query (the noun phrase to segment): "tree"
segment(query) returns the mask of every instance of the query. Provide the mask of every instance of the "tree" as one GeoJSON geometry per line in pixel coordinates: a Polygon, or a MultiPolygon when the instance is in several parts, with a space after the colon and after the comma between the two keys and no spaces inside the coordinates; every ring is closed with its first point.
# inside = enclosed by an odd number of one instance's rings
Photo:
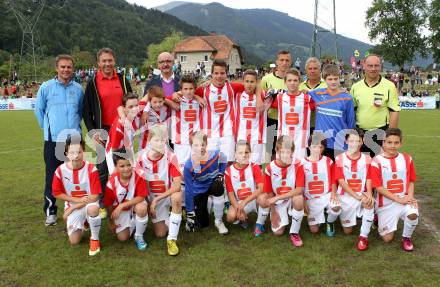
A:
{"type": "Polygon", "coordinates": [[[434,60],[437,64],[440,60],[440,0],[432,0],[430,9],[429,26],[432,33],[431,37],[430,38],[430,42],[432,49],[434,57],[434,60]]]}
{"type": "Polygon", "coordinates": [[[182,41],[184,37],[183,33],[179,32],[173,31],[169,36],[165,37],[163,41],[157,44],[150,44],[147,48],[147,58],[144,62],[144,67],[147,71],[151,67],[156,67],[157,58],[160,53],[164,52],[168,52],[172,53],[172,52],[177,44],[181,41],[182,41]]]}
{"type": "Polygon", "coordinates": [[[369,29],[369,39],[380,43],[372,50],[375,52],[382,55],[386,61],[403,68],[406,63],[412,61],[418,52],[425,57],[427,53],[427,41],[426,37],[422,35],[423,28],[426,27],[427,11],[427,5],[426,0],[374,0],[371,7],[367,11],[365,26],[369,29]]]}

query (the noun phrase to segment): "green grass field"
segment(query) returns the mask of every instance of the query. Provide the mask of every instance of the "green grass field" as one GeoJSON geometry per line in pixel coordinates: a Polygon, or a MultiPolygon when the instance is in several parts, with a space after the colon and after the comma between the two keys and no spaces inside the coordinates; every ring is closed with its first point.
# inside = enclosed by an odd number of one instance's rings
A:
{"type": "MultiPolygon", "coordinates": [[[[138,252],[133,241],[120,243],[111,235],[106,220],[101,230],[101,255],[92,258],[88,256],[88,239],[76,247],[69,246],[64,224],[60,218],[56,227],[45,227],[42,209],[43,198],[44,168],[42,149],[43,144],[42,135],[32,112],[0,112],[1,133],[0,148],[0,286],[7,286],[237,286],[440,286],[440,244],[426,225],[420,223],[414,236],[415,252],[405,254],[400,247],[401,228],[398,232],[398,240],[386,245],[380,241],[375,230],[370,234],[370,250],[360,253],[354,247],[359,229],[351,236],[342,235],[339,227],[335,238],[327,238],[324,233],[311,236],[304,221],[301,232],[305,246],[299,249],[292,247],[287,236],[277,238],[269,233],[258,239],[253,238],[252,230],[243,230],[238,226],[230,227],[230,234],[222,237],[217,234],[214,226],[194,234],[186,234],[182,224],[179,240],[181,254],[174,258],[166,256],[166,240],[153,238],[150,224],[145,237],[150,245],[146,252],[138,252]]],[[[405,134],[403,150],[414,156],[417,174],[416,195],[422,195],[421,216],[425,216],[438,228],[440,224],[440,159],[440,111],[405,111],[401,113],[401,127],[405,134]]]]}

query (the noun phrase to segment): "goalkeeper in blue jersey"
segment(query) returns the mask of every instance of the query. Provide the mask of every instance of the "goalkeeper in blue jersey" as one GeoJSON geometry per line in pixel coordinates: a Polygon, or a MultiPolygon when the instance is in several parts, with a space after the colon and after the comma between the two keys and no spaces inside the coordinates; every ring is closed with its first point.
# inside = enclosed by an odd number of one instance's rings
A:
{"type": "Polygon", "coordinates": [[[344,90],[340,88],[340,72],[339,67],[333,64],[324,65],[322,75],[327,84],[327,88],[319,89],[309,92],[315,104],[316,121],[315,125],[315,129],[324,133],[327,138],[327,147],[323,154],[334,160],[335,156],[342,152],[346,149],[345,144],[345,139],[346,131],[355,128],[355,114],[353,97],[344,90]]]}
{"type": "Polygon", "coordinates": [[[228,234],[228,230],[225,226],[222,219],[223,215],[224,201],[224,174],[227,164],[227,160],[225,156],[217,150],[215,151],[207,150],[207,136],[201,131],[195,133],[190,137],[191,155],[184,166],[185,198],[185,203],[187,214],[186,230],[192,232],[199,228],[207,227],[209,225],[208,200],[208,196],[213,196],[213,206],[215,221],[215,225],[221,235],[228,234]]]}

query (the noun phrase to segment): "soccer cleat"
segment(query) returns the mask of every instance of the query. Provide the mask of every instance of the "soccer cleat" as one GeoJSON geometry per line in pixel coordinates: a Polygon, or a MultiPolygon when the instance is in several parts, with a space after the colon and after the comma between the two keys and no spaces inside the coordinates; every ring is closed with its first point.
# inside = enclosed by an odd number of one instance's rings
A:
{"type": "Polygon", "coordinates": [[[357,249],[360,251],[364,251],[368,249],[368,239],[366,237],[360,236],[359,237],[357,243],[357,249]]]}
{"type": "Polygon", "coordinates": [[[299,234],[291,233],[290,236],[291,243],[296,247],[301,247],[303,244],[302,240],[299,234]]]}
{"type": "Polygon", "coordinates": [[[46,226],[53,226],[57,224],[57,216],[54,214],[52,215],[47,216],[45,223],[46,226]]]}
{"type": "Polygon", "coordinates": [[[90,239],[90,243],[89,254],[90,256],[94,256],[100,252],[100,241],[98,240],[94,240],[90,239]]]}
{"type": "Polygon", "coordinates": [[[250,226],[249,225],[245,220],[244,222],[240,222],[240,226],[244,229],[246,229],[250,226]]]}
{"type": "Polygon", "coordinates": [[[143,236],[135,236],[135,243],[138,250],[143,251],[148,247],[148,245],[146,241],[144,240],[143,236]]]}
{"type": "Polygon", "coordinates": [[[334,224],[335,223],[326,223],[326,235],[329,237],[333,237],[335,235],[334,224]]]}
{"type": "Polygon", "coordinates": [[[227,200],[224,204],[224,213],[226,216],[230,207],[230,202],[228,201],[227,200]]]}
{"type": "Polygon", "coordinates": [[[167,240],[168,254],[168,255],[173,256],[175,256],[179,254],[179,249],[176,243],[176,240],[167,240]]]}
{"type": "Polygon", "coordinates": [[[215,225],[218,230],[219,234],[224,235],[226,235],[228,232],[228,230],[224,224],[222,220],[215,220],[215,225]]]}
{"type": "Polygon", "coordinates": [[[410,237],[403,237],[402,240],[402,246],[403,250],[408,252],[413,251],[414,247],[412,241],[410,237]]]}
{"type": "Polygon", "coordinates": [[[255,227],[254,233],[255,237],[258,237],[262,236],[262,235],[265,231],[265,227],[261,224],[259,224],[257,223],[255,227]]]}
{"type": "Polygon", "coordinates": [[[107,210],[104,208],[100,208],[99,210],[99,214],[101,218],[102,219],[106,219],[107,217],[107,210]]]}

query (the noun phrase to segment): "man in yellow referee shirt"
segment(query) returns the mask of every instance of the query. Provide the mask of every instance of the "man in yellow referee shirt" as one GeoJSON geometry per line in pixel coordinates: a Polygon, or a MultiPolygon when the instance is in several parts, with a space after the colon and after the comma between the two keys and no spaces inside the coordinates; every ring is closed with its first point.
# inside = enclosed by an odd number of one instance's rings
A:
{"type": "Polygon", "coordinates": [[[385,131],[388,127],[397,129],[400,109],[398,98],[397,90],[394,84],[390,81],[381,76],[382,62],[380,56],[375,54],[371,54],[365,58],[364,64],[365,78],[352,85],[351,90],[354,100],[356,112],[356,125],[365,131],[364,146],[362,151],[370,152],[372,156],[379,153],[381,144],[382,143],[380,130],[385,131]],[[373,141],[379,145],[375,145],[373,141]]]}

